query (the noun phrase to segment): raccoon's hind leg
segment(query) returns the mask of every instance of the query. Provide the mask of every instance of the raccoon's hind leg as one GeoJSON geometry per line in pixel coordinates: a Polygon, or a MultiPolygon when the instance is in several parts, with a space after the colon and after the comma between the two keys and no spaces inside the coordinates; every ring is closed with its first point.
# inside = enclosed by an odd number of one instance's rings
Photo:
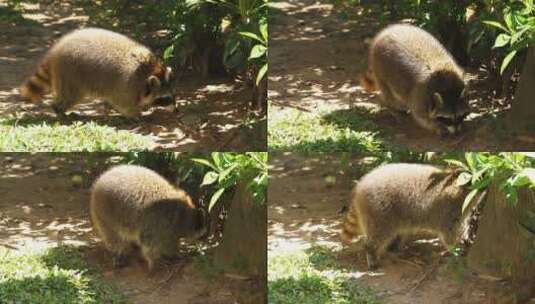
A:
{"type": "Polygon", "coordinates": [[[377,268],[378,255],[376,242],[372,239],[368,238],[365,245],[366,255],[368,267],[369,270],[373,270],[377,268]]]}
{"type": "Polygon", "coordinates": [[[392,241],[392,237],[373,231],[368,231],[368,237],[365,245],[368,268],[372,270],[376,269],[378,265],[378,262],[382,257],[387,250],[388,246],[392,241]]]}
{"type": "Polygon", "coordinates": [[[406,112],[406,108],[400,106],[398,101],[393,92],[390,88],[386,83],[379,79],[376,79],[376,84],[381,93],[380,99],[380,103],[381,105],[394,110],[402,112],[406,112]]]}
{"type": "Polygon", "coordinates": [[[153,247],[146,245],[142,245],[141,248],[141,252],[143,257],[147,263],[147,265],[149,273],[155,272],[157,263],[158,262],[161,256],[161,254],[158,248],[153,247]]]}
{"type": "Polygon", "coordinates": [[[123,267],[128,263],[126,258],[132,247],[131,243],[123,239],[115,230],[111,229],[106,225],[100,222],[94,226],[99,232],[98,234],[100,235],[105,246],[112,254],[112,262],[114,267],[117,268],[123,267]]]}
{"type": "Polygon", "coordinates": [[[71,108],[79,101],[81,97],[79,93],[78,93],[76,89],[69,89],[69,87],[65,85],[61,85],[59,80],[58,82],[54,83],[54,90],[56,94],[56,98],[52,104],[52,107],[54,111],[59,117],[63,118],[67,117],[66,116],[65,112],[71,108]]]}

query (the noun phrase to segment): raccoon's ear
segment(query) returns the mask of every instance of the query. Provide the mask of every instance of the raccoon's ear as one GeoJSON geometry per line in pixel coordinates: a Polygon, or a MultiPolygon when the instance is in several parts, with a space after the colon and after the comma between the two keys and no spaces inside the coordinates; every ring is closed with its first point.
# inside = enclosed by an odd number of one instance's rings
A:
{"type": "Polygon", "coordinates": [[[147,80],[147,85],[146,96],[147,96],[153,92],[154,92],[158,91],[161,87],[161,81],[156,76],[152,75],[147,80]]]}
{"type": "Polygon", "coordinates": [[[441,97],[440,93],[436,92],[434,93],[433,94],[433,98],[435,106],[443,106],[444,104],[444,102],[442,96],[441,97]]]}

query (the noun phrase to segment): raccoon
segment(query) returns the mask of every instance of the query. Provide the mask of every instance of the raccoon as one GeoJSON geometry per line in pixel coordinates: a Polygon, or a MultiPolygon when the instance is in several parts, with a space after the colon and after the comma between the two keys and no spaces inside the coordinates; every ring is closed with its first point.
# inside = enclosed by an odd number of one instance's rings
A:
{"type": "MultiPolygon", "coordinates": [[[[73,31],[56,42],[43,58],[35,74],[26,80],[19,89],[21,96],[34,102],[42,100],[43,95],[51,91],[56,95],[52,106],[55,112],[61,116],[85,97],[102,98],[108,102],[125,117],[136,117],[156,100],[160,97],[174,95],[172,85],[175,79],[172,69],[163,65],[149,49],[125,36],[111,31],[95,28],[88,28],[73,31]]],[[[163,99],[167,105],[174,102],[174,98],[163,99]]]]}
{"type": "Polygon", "coordinates": [[[178,239],[182,237],[197,238],[206,232],[206,218],[203,210],[195,207],[187,193],[173,186],[169,182],[152,170],[143,167],[131,165],[121,165],[112,168],[101,175],[94,184],[92,188],[90,203],[90,215],[93,226],[97,234],[103,241],[107,249],[113,253],[113,262],[116,267],[123,266],[125,262],[125,257],[136,247],[140,248],[143,257],[147,263],[149,271],[153,271],[156,261],[161,257],[171,257],[177,254],[178,248],[178,239]]]}
{"type": "Polygon", "coordinates": [[[380,104],[393,110],[405,112],[409,111],[416,122],[422,127],[442,136],[460,133],[463,122],[470,111],[467,99],[466,85],[463,79],[464,73],[444,47],[432,35],[421,29],[412,25],[396,24],[386,28],[376,35],[369,50],[368,70],[361,80],[361,84],[367,92],[379,90],[382,94],[380,104]]]}
{"type": "Polygon", "coordinates": [[[443,169],[429,165],[400,163],[385,165],[375,169],[362,177],[353,191],[351,203],[341,233],[341,239],[344,244],[350,244],[354,236],[362,235],[369,269],[377,268],[377,261],[393,242],[407,235],[423,232],[437,234],[444,245],[449,246],[456,244],[461,241],[463,235],[462,204],[469,190],[456,184],[457,171],[450,169],[443,169]]]}

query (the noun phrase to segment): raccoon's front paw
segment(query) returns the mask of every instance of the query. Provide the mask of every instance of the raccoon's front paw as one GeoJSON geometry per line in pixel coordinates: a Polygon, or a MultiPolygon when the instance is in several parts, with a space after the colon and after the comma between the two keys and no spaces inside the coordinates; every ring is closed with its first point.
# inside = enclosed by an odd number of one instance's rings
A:
{"type": "Polygon", "coordinates": [[[52,104],[51,106],[56,115],[59,119],[64,120],[68,117],[67,116],[64,109],[60,106],[56,104],[52,104]]]}
{"type": "Polygon", "coordinates": [[[439,126],[438,125],[435,129],[435,133],[442,139],[447,138],[450,134],[447,129],[439,126]]]}

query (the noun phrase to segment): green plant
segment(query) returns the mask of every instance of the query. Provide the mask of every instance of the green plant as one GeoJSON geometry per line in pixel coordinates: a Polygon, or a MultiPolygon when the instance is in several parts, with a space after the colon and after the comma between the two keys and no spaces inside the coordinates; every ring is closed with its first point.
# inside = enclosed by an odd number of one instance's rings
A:
{"type": "Polygon", "coordinates": [[[257,42],[251,49],[250,54],[248,60],[254,64],[255,66],[260,67],[256,74],[256,78],[255,82],[258,87],[260,82],[265,76],[268,70],[268,64],[267,60],[268,56],[268,27],[267,23],[265,23],[260,25],[259,29],[260,35],[258,35],[252,32],[240,32],[240,35],[251,39],[257,42]]]}
{"type": "Polygon", "coordinates": [[[267,0],[244,0],[232,1],[220,0],[216,2],[224,6],[229,9],[230,21],[229,30],[230,32],[226,41],[223,59],[226,66],[230,69],[240,72],[248,68],[248,62],[255,72],[252,75],[255,79],[256,86],[267,72],[267,47],[268,41],[267,18],[267,0]]]}
{"type": "Polygon", "coordinates": [[[518,188],[525,187],[535,188],[535,180],[527,173],[526,168],[531,168],[535,163],[535,159],[532,154],[517,152],[503,152],[498,154],[470,152],[472,153],[466,153],[464,162],[453,159],[444,160],[449,164],[454,166],[462,170],[457,179],[457,184],[461,186],[465,185],[469,186],[471,190],[466,197],[462,208],[463,212],[477,194],[485,190],[491,182],[497,182],[500,188],[505,194],[508,201],[514,206],[518,203],[518,188]]]}
{"type": "Polygon", "coordinates": [[[80,151],[115,151],[138,150],[145,150],[150,148],[152,144],[149,137],[137,134],[107,126],[99,125],[94,122],[84,123],[80,122],[76,122],[70,125],[62,125],[58,123],[50,124],[44,122],[37,124],[32,122],[27,125],[23,125],[9,119],[0,119],[0,150],[21,152],[28,151],[67,152],[80,151]]]}
{"type": "Polygon", "coordinates": [[[208,167],[211,169],[204,176],[201,186],[214,185],[217,190],[212,196],[208,206],[209,212],[217,202],[223,193],[233,187],[240,181],[245,180],[250,191],[254,199],[257,203],[265,203],[268,182],[267,163],[267,152],[250,152],[242,153],[220,152],[212,152],[210,157],[202,158],[192,158],[193,161],[208,167]]]}
{"type": "Polygon", "coordinates": [[[373,304],[380,303],[373,290],[361,286],[356,279],[350,276],[355,270],[341,264],[336,257],[333,248],[322,246],[315,246],[306,250],[287,252],[270,255],[268,261],[268,302],[276,304],[305,303],[318,304],[322,303],[341,304],[373,304]]]}
{"type": "Polygon", "coordinates": [[[526,48],[533,43],[535,36],[535,6],[532,0],[524,0],[520,1],[510,1],[508,6],[503,9],[503,23],[493,20],[487,20],[482,22],[503,32],[496,37],[493,48],[498,48],[507,47],[508,52],[502,62],[500,69],[500,73],[503,73],[518,52],[526,48]]]}
{"type": "Polygon", "coordinates": [[[92,268],[85,262],[81,251],[77,248],[64,246],[45,250],[34,251],[27,249],[21,252],[9,251],[0,246],[0,303],[85,303],[89,304],[96,303],[126,303],[125,298],[104,280],[97,270],[92,268]]]}

